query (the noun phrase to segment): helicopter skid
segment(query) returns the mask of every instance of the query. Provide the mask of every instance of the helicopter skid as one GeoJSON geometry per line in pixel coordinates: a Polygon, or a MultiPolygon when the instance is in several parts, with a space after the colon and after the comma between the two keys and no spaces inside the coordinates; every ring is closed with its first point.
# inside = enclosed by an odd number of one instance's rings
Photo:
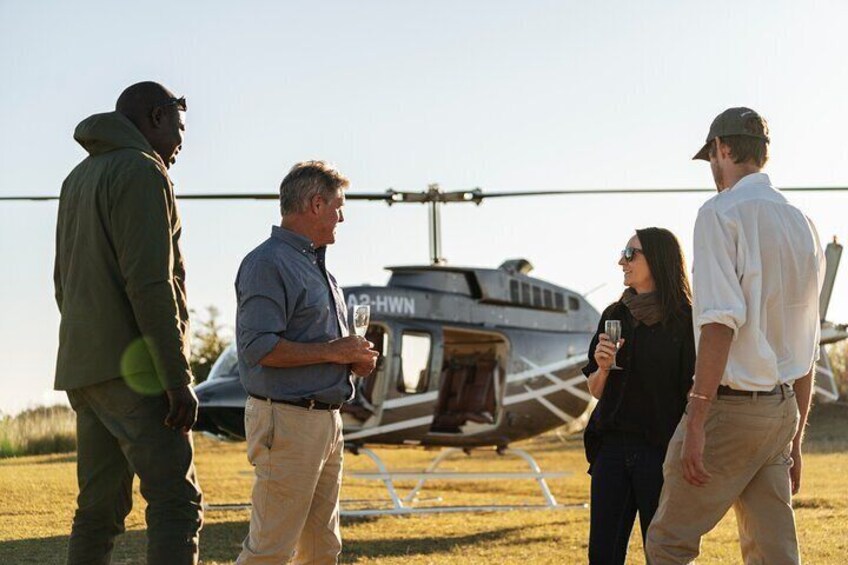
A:
{"type": "Polygon", "coordinates": [[[588,507],[586,503],[570,505],[559,504],[548,487],[546,479],[570,476],[571,472],[542,472],[534,458],[523,449],[510,448],[497,451],[502,455],[515,455],[527,462],[530,472],[442,472],[437,470],[440,464],[453,455],[465,452],[459,448],[447,448],[437,455],[424,472],[389,472],[378,455],[368,448],[359,448],[357,452],[369,456],[379,471],[375,473],[361,472],[351,472],[346,475],[352,479],[381,480],[386,487],[391,507],[383,508],[342,509],[340,515],[354,517],[469,512],[488,512],[518,510],[545,510],[584,509],[588,507]],[[531,479],[538,481],[544,504],[431,506],[421,507],[412,506],[419,500],[418,495],[428,480],[520,480],[531,479]],[[394,483],[402,480],[418,480],[416,486],[407,494],[401,498],[394,483]]]}
{"type": "Polygon", "coordinates": [[[341,517],[368,517],[390,515],[406,515],[452,513],[496,512],[501,511],[535,511],[542,510],[546,511],[572,509],[585,509],[589,506],[584,503],[570,505],[557,504],[553,505],[543,504],[495,505],[444,506],[410,507],[377,509],[345,510],[340,511],[341,517]]]}
{"type": "MultiPolygon", "coordinates": [[[[387,515],[404,515],[473,512],[489,512],[523,510],[529,511],[544,510],[587,509],[589,504],[583,503],[565,505],[557,502],[546,482],[547,478],[560,478],[570,476],[571,472],[542,472],[534,458],[523,449],[511,448],[499,450],[500,455],[516,455],[527,463],[530,470],[526,472],[444,472],[436,469],[451,456],[466,452],[460,448],[445,448],[435,457],[426,470],[419,472],[400,471],[392,472],[387,469],[381,457],[368,448],[359,447],[355,453],[367,455],[377,467],[378,472],[350,472],[345,475],[353,479],[382,481],[386,487],[389,499],[372,499],[342,500],[341,503],[389,503],[390,507],[374,508],[340,509],[342,517],[369,517],[387,515]],[[544,503],[539,504],[487,505],[449,505],[413,506],[423,500],[418,496],[428,480],[459,480],[463,481],[490,480],[517,480],[528,479],[537,480],[544,503]],[[409,493],[401,498],[394,482],[416,480],[417,484],[409,493]]],[[[250,509],[249,503],[237,504],[205,504],[204,511],[250,509]]],[[[426,502],[442,502],[442,497],[426,498],[426,502]]]]}

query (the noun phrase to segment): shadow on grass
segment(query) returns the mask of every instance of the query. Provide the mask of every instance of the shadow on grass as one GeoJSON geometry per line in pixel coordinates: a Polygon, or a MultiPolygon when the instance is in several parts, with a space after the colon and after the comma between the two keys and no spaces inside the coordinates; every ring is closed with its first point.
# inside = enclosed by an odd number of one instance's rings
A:
{"type": "MultiPolygon", "coordinates": [[[[68,536],[52,536],[54,537],[26,539],[0,542],[0,564],[64,564],[67,554],[68,536]]],[[[234,561],[240,550],[242,541],[248,529],[248,521],[217,523],[205,525],[201,533],[201,557],[203,561],[216,561],[223,562],[234,561]]],[[[112,565],[126,565],[145,564],[146,540],[146,530],[133,530],[125,533],[117,538],[112,558],[112,565]]]]}
{"type": "Polygon", "coordinates": [[[521,527],[510,527],[472,533],[466,535],[448,536],[435,534],[426,536],[411,538],[398,538],[364,539],[346,541],[345,546],[341,559],[341,563],[352,563],[363,557],[375,559],[408,555],[417,555],[415,556],[442,554],[459,551],[466,547],[483,546],[495,543],[504,543],[508,545],[527,542],[508,540],[514,535],[526,532],[527,528],[521,527]]]}
{"type": "MultiPolygon", "coordinates": [[[[509,527],[456,536],[448,536],[435,534],[418,537],[345,540],[341,563],[354,563],[360,558],[367,557],[376,559],[407,555],[428,555],[443,554],[469,547],[497,543],[513,544],[518,542],[508,539],[529,529],[521,527],[509,527]]],[[[64,563],[67,550],[68,536],[55,536],[53,537],[26,539],[0,542],[0,563],[28,564],[35,563],[43,565],[64,563]]],[[[240,550],[242,541],[248,530],[248,520],[207,524],[201,533],[201,561],[206,562],[234,562],[240,550]]],[[[132,530],[118,537],[112,560],[113,565],[145,564],[146,530],[132,530]]],[[[554,538],[546,537],[532,541],[550,541],[554,538]]]]}

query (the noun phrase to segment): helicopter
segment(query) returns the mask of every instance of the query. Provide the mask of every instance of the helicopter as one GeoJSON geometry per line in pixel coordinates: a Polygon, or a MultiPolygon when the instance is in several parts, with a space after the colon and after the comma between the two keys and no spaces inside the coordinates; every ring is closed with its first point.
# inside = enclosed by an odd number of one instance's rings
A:
{"type": "MultiPolygon", "coordinates": [[[[580,293],[531,276],[532,264],[524,258],[506,260],[497,268],[449,266],[441,254],[440,205],[451,202],[480,202],[488,195],[479,190],[446,194],[432,184],[425,193],[347,194],[346,199],[384,200],[391,205],[401,202],[429,203],[430,265],[386,267],[391,274],[385,286],[364,285],[344,287],[349,312],[357,305],[369,305],[372,315],[365,336],[380,354],[374,372],[357,380],[355,398],[341,408],[346,450],[370,457],[379,473],[349,472],[348,477],[383,481],[391,501],[391,508],[342,509],[342,514],[350,516],[389,515],[454,511],[530,509],[560,509],[545,479],[568,475],[561,472],[542,472],[531,454],[509,445],[567,424],[573,432],[582,430],[595,403],[582,372],[600,314],[580,293]],[[435,479],[535,479],[546,503],[496,506],[414,506],[426,481],[435,479]],[[529,466],[530,472],[492,473],[443,473],[437,468],[452,455],[493,446],[499,454],[520,456],[529,466]],[[368,447],[375,445],[416,446],[442,449],[424,472],[390,472],[377,454],[368,447]],[[395,480],[417,480],[416,486],[403,497],[398,496],[395,480]]],[[[233,343],[218,357],[206,381],[195,387],[200,407],[195,429],[222,438],[243,441],[246,394],[239,379],[237,351],[233,343]]],[[[816,390],[820,401],[835,401],[839,395],[825,346],[848,337],[846,326],[823,322],[816,390]]],[[[834,240],[826,249],[827,268],[819,310],[824,320],[843,247],[834,240]]],[[[510,193],[511,196],[551,193],[510,193]]]]}
{"type": "MultiPolygon", "coordinates": [[[[480,189],[444,193],[436,183],[423,192],[346,193],[346,200],[383,201],[389,205],[417,203],[429,205],[429,265],[386,267],[391,274],[385,286],[362,285],[343,288],[349,310],[356,305],[369,305],[371,316],[365,336],[380,354],[374,372],[356,380],[355,400],[341,408],[347,450],[370,456],[380,473],[355,473],[360,478],[383,480],[394,505],[390,510],[361,510],[354,515],[413,513],[432,510],[408,505],[428,478],[527,478],[537,480],[547,503],[538,508],[559,508],[544,479],[564,473],[543,473],[528,452],[509,445],[567,424],[574,431],[582,430],[595,403],[582,371],[600,315],[583,294],[530,275],[534,266],[526,258],[507,259],[497,268],[449,266],[441,253],[440,208],[447,203],[480,203],[487,198],[581,194],[625,194],[710,192],[706,189],[574,190],[485,193],[480,189]],[[515,454],[529,463],[530,473],[437,473],[438,466],[452,454],[493,447],[501,454],[515,454]],[[367,447],[377,445],[416,446],[445,449],[423,473],[389,473],[376,453],[367,447]],[[419,483],[403,500],[397,495],[393,482],[395,478],[417,479],[419,483]]],[[[228,346],[212,366],[208,379],[195,387],[200,409],[194,429],[224,440],[245,440],[244,411],[247,395],[240,382],[235,344],[228,346]]],[[[820,305],[822,320],[821,349],[815,389],[820,401],[836,401],[838,392],[825,346],[848,338],[848,327],[824,321],[843,247],[834,240],[826,248],[827,269],[820,305]]],[[[278,194],[259,193],[237,194],[178,194],[178,198],[190,200],[278,199],[278,194]]],[[[789,188],[800,191],[845,189],[789,188]]],[[[38,201],[55,197],[27,197],[38,201]]]]}
{"type": "MultiPolygon", "coordinates": [[[[580,293],[531,276],[532,264],[524,258],[505,260],[498,268],[450,267],[441,255],[440,205],[455,202],[481,203],[484,198],[594,193],[599,191],[545,191],[484,194],[481,189],[444,193],[435,183],[425,192],[396,192],[345,195],[348,200],[382,200],[388,203],[424,203],[429,205],[430,265],[386,267],[391,276],[385,286],[352,286],[343,288],[349,307],[361,304],[371,307],[371,321],[365,336],[380,353],[375,371],[358,382],[355,400],[342,408],[346,443],[353,451],[367,445],[414,445],[468,449],[492,446],[504,451],[508,445],[569,423],[578,432],[594,402],[581,371],[586,362],[589,343],[596,330],[599,313],[580,293]]],[[[239,381],[235,345],[230,345],[213,365],[208,380],[195,387],[201,407],[195,429],[229,439],[244,440],[243,410],[247,396],[239,381]]],[[[823,320],[816,390],[820,401],[836,401],[838,393],[825,346],[848,337],[846,326],[824,321],[843,247],[834,240],[826,248],[827,271],[819,306],[823,320]]],[[[603,191],[599,192],[698,192],[702,189],[648,189],[637,191],[603,191]]],[[[278,195],[219,195],[215,197],[274,198],[278,195]]]]}
{"type": "MultiPolygon", "coordinates": [[[[366,338],[375,343],[380,356],[375,372],[358,382],[356,400],[344,410],[345,438],[352,448],[368,444],[443,446],[468,448],[492,446],[501,448],[567,423],[579,422],[593,403],[580,370],[585,363],[589,343],[600,315],[581,293],[530,276],[533,266],[527,259],[506,260],[498,269],[450,266],[441,255],[441,206],[450,203],[480,203],[493,198],[563,195],[675,194],[713,191],[699,188],[518,191],[484,193],[480,188],[445,193],[436,183],[421,192],[346,193],[346,200],[381,201],[391,205],[417,203],[429,205],[430,265],[389,267],[391,275],[386,286],[357,286],[344,288],[349,305],[370,305],[372,314],[366,338]]],[[[243,413],[246,394],[238,381],[235,347],[231,346],[216,361],[207,380],[196,387],[201,409],[196,429],[229,439],[244,439],[243,413]]],[[[825,346],[848,338],[847,326],[825,321],[842,249],[835,239],[826,248],[827,269],[820,304],[822,320],[821,351],[815,389],[820,401],[836,401],[838,393],[825,346]]],[[[177,194],[177,198],[188,200],[276,200],[276,193],[221,193],[213,194],[177,194]]],[[[845,187],[783,188],[782,192],[845,191],[845,187]]],[[[55,196],[4,196],[0,200],[55,200],[55,196]]]]}
{"type": "MultiPolygon", "coordinates": [[[[369,305],[372,318],[365,336],[380,354],[375,371],[358,382],[356,399],[342,409],[346,441],[351,448],[368,444],[419,445],[470,448],[488,446],[504,447],[579,418],[593,402],[580,369],[586,363],[586,350],[596,328],[599,314],[580,294],[528,275],[532,267],[524,258],[505,261],[498,269],[452,267],[441,265],[392,267],[388,285],[345,287],[348,305],[369,305]]],[[[206,381],[195,388],[201,406],[196,429],[235,439],[244,439],[243,410],[246,395],[239,381],[235,349],[232,345],[219,357],[206,381]]]]}

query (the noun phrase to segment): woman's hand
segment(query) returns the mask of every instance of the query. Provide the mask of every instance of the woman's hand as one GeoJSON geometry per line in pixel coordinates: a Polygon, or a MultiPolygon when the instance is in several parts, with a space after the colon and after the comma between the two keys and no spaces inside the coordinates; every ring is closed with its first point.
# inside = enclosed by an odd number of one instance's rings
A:
{"type": "MultiPolygon", "coordinates": [[[[610,368],[614,363],[616,351],[615,344],[612,342],[607,334],[601,333],[599,336],[599,340],[594,353],[594,358],[599,368],[609,373],[610,368]]],[[[619,339],[619,347],[624,343],[624,339],[619,339]]]]}

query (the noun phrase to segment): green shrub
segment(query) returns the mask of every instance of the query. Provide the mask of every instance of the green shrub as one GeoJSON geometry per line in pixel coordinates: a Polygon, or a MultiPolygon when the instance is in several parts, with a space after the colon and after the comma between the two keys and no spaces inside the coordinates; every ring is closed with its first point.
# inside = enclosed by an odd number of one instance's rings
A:
{"type": "Polygon", "coordinates": [[[191,310],[193,329],[190,363],[195,385],[204,382],[207,378],[215,362],[224,350],[232,341],[230,333],[226,327],[218,322],[220,312],[215,306],[207,306],[205,317],[199,316],[195,310],[191,310]]]}

